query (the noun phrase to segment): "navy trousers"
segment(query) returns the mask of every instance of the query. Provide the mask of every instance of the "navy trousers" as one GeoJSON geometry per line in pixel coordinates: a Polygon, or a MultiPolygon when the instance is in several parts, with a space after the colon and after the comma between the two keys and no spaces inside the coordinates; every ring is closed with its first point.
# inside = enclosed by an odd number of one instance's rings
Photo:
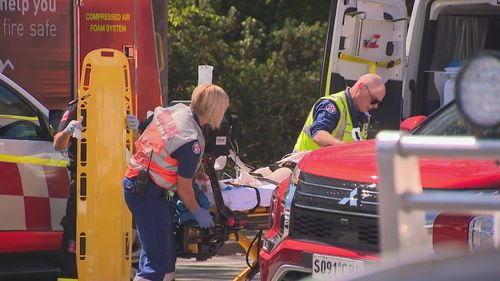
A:
{"type": "Polygon", "coordinates": [[[60,277],[71,278],[77,278],[76,251],[76,181],[76,175],[72,173],[71,178],[66,208],[66,214],[62,219],[60,224],[63,228],[63,234],[61,242],[61,246],[63,254],[62,259],[62,271],[60,277]]]}
{"type": "Polygon", "coordinates": [[[132,214],[142,246],[140,257],[138,276],[151,281],[159,281],[163,280],[165,274],[170,273],[175,271],[176,254],[175,240],[173,236],[173,222],[174,220],[170,211],[169,202],[166,198],[165,194],[165,190],[159,187],[150,179],[143,197],[136,195],[129,190],[135,181],[124,177],[123,183],[124,189],[124,198],[132,214]]]}

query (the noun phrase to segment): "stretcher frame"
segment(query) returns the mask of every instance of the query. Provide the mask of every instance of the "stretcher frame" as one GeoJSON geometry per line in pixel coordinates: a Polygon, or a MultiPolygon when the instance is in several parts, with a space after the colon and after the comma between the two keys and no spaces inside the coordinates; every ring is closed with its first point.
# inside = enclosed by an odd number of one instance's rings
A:
{"type": "Polygon", "coordinates": [[[255,243],[263,232],[261,231],[256,235],[260,236],[256,237],[252,240],[244,235],[241,230],[267,230],[269,225],[269,207],[257,207],[249,211],[231,211],[224,203],[218,177],[214,167],[215,159],[219,156],[213,155],[204,155],[204,168],[206,173],[209,177],[215,201],[217,214],[216,220],[221,221],[227,225],[228,229],[228,239],[234,239],[245,251],[248,257],[252,257],[252,262],[247,262],[247,267],[236,276],[232,281],[239,281],[248,280],[259,272],[258,259],[258,253],[260,246],[260,241],[255,243]]]}

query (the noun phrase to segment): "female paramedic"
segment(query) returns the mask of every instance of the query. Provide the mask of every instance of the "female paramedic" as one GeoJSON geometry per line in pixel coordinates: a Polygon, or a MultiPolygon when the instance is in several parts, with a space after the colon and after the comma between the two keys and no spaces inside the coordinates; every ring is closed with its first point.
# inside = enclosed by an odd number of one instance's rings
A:
{"type": "Polygon", "coordinates": [[[205,142],[202,132],[202,126],[207,125],[213,128],[219,127],[229,103],[229,97],[222,88],[207,82],[196,87],[192,94],[190,106],[179,104],[166,108],[160,107],[156,108],[151,122],[135,143],[136,153],[132,156],[123,181],[125,200],[133,216],[142,246],[138,271],[134,280],[168,281],[174,278],[176,255],[175,239],[172,234],[173,218],[169,208],[168,191],[177,192],[181,199],[194,216],[200,227],[205,228],[213,227],[214,223],[208,210],[199,206],[195,198],[192,182],[204,152],[205,142]]]}

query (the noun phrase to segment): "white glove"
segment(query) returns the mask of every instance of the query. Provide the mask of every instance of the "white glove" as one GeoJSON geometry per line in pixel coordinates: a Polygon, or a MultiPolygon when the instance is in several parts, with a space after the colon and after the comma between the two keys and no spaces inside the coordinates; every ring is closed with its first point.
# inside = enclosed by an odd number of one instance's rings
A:
{"type": "Polygon", "coordinates": [[[139,126],[139,122],[138,118],[134,115],[131,114],[127,114],[126,119],[127,128],[134,131],[138,131],[139,126]]]}
{"type": "Polygon", "coordinates": [[[69,136],[74,134],[76,130],[77,131],[81,131],[83,128],[81,122],[83,121],[83,117],[81,117],[79,121],[75,120],[70,121],[66,128],[64,129],[64,133],[69,136]]]}

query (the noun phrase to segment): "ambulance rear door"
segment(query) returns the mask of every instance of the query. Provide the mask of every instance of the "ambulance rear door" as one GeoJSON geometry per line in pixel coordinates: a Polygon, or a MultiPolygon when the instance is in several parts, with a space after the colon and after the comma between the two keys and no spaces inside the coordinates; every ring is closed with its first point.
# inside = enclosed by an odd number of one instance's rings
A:
{"type": "Polygon", "coordinates": [[[403,94],[402,117],[406,118],[416,115],[428,115],[454,99],[454,81],[461,66],[472,57],[483,50],[500,50],[500,1],[494,0],[419,0],[414,2],[411,18],[409,25],[406,50],[407,56],[407,66],[405,72],[403,94]]]}
{"type": "Polygon", "coordinates": [[[360,76],[367,73],[376,73],[382,76],[386,84],[387,91],[386,96],[378,109],[371,111],[372,116],[371,135],[382,129],[399,129],[402,88],[405,65],[405,44],[407,28],[407,8],[404,0],[332,0],[330,10],[329,23],[326,42],[321,81],[321,94],[326,95],[334,93],[353,85],[360,76]]]}

